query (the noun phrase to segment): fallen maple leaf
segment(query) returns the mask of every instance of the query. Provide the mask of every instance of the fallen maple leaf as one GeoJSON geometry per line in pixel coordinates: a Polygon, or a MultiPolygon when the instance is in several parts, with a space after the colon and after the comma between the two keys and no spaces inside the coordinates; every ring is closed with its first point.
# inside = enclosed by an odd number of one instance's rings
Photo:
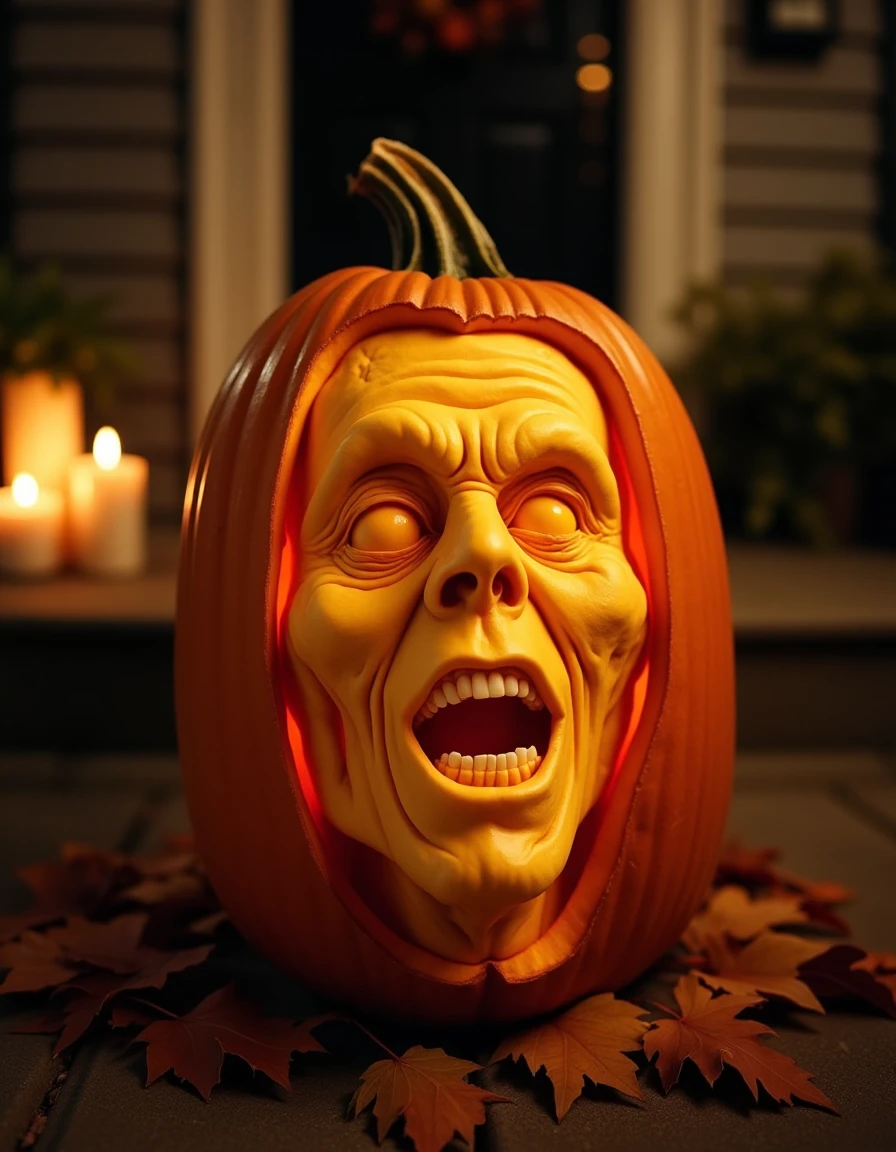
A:
{"type": "Polygon", "coordinates": [[[732,838],[724,844],[716,871],[714,886],[720,886],[732,882],[758,887],[771,884],[774,880],[774,870],[772,866],[780,857],[780,850],[775,848],[751,848],[736,838],[732,838]]]}
{"type": "Polygon", "coordinates": [[[152,988],[161,989],[169,975],[203,963],[213,949],[213,945],[202,945],[194,948],[163,952],[152,949],[142,949],[142,966],[136,973],[123,975],[107,972],[96,972],[74,976],[62,991],[77,993],[65,1007],[65,1025],[54,1049],[54,1056],[58,1055],[82,1036],[110,1001],[125,993],[152,988]]]}
{"type": "Polygon", "coordinates": [[[798,874],[780,867],[775,863],[781,856],[780,850],[773,848],[750,848],[734,838],[724,845],[717,869],[713,887],[720,887],[731,882],[751,888],[771,888],[773,895],[780,891],[801,894],[806,900],[832,905],[848,902],[854,897],[853,891],[836,882],[807,880],[798,874]]]}
{"type": "Polygon", "coordinates": [[[381,1144],[396,1121],[404,1115],[405,1133],[419,1152],[439,1152],[458,1134],[472,1146],[476,1126],[484,1123],[486,1103],[508,1102],[506,1098],[468,1083],[463,1077],[482,1068],[479,1064],[449,1056],[441,1048],[429,1049],[416,1045],[399,1057],[391,1053],[388,1058],[374,1063],[362,1074],[362,1081],[351,1102],[352,1114],[357,1115],[372,1103],[377,1125],[377,1141],[381,1144]]]}
{"type": "MultiPolygon", "coordinates": [[[[190,1082],[207,1101],[213,1087],[219,1083],[225,1053],[235,1055],[289,1091],[289,1063],[293,1052],[326,1051],[310,1032],[322,1019],[310,1020],[298,1025],[281,1018],[265,1017],[248,1002],[237,999],[232,984],[211,994],[184,1016],[155,1021],[143,1029],[133,1041],[146,1043],[147,1087],[170,1070],[181,1079],[190,1082]]],[[[127,1010],[117,1013],[118,1026],[130,1021],[127,1010]]]]}
{"type": "Polygon", "coordinates": [[[139,971],[145,964],[156,959],[157,950],[143,947],[140,942],[149,917],[144,912],[118,916],[107,922],[95,922],[79,916],[70,917],[63,926],[51,928],[44,934],[46,939],[58,945],[70,959],[108,971],[123,974],[139,971]]]}
{"type": "Polygon", "coordinates": [[[190,850],[170,851],[155,855],[136,855],[127,858],[139,874],[145,877],[163,877],[201,872],[202,866],[194,851],[190,850]]]}
{"type": "Polygon", "coordinates": [[[56,987],[66,982],[79,970],[67,964],[65,954],[59,945],[45,935],[28,930],[22,933],[20,939],[0,945],[0,969],[9,969],[0,989],[0,996],[11,993],[38,991],[56,987]]]}
{"type": "Polygon", "coordinates": [[[212,944],[177,950],[161,950],[141,945],[140,939],[148,917],[142,913],[120,916],[106,923],[97,923],[73,916],[63,927],[52,928],[41,934],[26,932],[20,940],[0,945],[0,966],[11,969],[0,989],[0,994],[56,988],[75,995],[64,1007],[60,1025],[62,1032],[53,1053],[57,1055],[82,1036],[109,1001],[123,992],[162,987],[171,974],[202,963],[212,951],[212,944]]]}
{"type": "Polygon", "coordinates": [[[26,930],[40,927],[74,914],[95,912],[106,902],[118,883],[134,883],[138,873],[130,866],[127,856],[102,851],[78,844],[66,843],[60,847],[60,860],[24,866],[16,873],[35,898],[35,904],[25,912],[12,916],[0,917],[0,941],[13,939],[26,930]]]}
{"type": "Polygon", "coordinates": [[[561,1122],[572,1103],[582,1094],[585,1075],[595,1083],[610,1087],[632,1097],[641,1098],[636,1079],[637,1065],[623,1053],[639,1050],[648,1024],[638,1018],[646,1014],[642,1008],[606,993],[588,998],[571,1009],[503,1042],[492,1056],[492,1063],[508,1058],[523,1060],[534,1076],[542,1066],[553,1085],[557,1123],[561,1122]]]}
{"type": "Polygon", "coordinates": [[[896,954],[887,952],[869,951],[861,956],[852,966],[857,969],[865,970],[874,973],[892,974],[896,972],[896,954]]]}
{"type": "Polygon", "coordinates": [[[830,999],[856,998],[871,1004],[896,1019],[896,979],[877,969],[877,960],[872,958],[874,954],[866,954],[863,950],[852,945],[840,944],[830,948],[823,953],[799,966],[799,977],[817,996],[830,999]]]}
{"type": "Polygon", "coordinates": [[[188,926],[188,930],[191,934],[203,936],[203,935],[210,936],[215,934],[218,928],[225,924],[230,923],[230,918],[226,911],[219,910],[192,922],[188,926]]]}
{"type": "Polygon", "coordinates": [[[173,872],[169,874],[147,876],[134,885],[124,890],[122,896],[144,905],[155,905],[167,902],[187,903],[196,908],[217,908],[217,901],[204,877],[190,872],[173,872]]]}
{"type": "Polygon", "coordinates": [[[812,1074],[801,1069],[789,1058],[759,1041],[758,1037],[776,1034],[764,1024],[738,1018],[739,1013],[762,1002],[762,997],[743,995],[723,995],[715,997],[691,974],[680,978],[674,990],[680,1013],[665,1008],[671,1019],[654,1021],[644,1039],[644,1050],[649,1059],[657,1059],[657,1070],[666,1093],[678,1082],[685,1059],[691,1059],[710,1086],[714,1085],[725,1066],[734,1068],[749,1087],[754,1099],[758,1101],[760,1084],[777,1102],[792,1104],[794,1097],[837,1113],[836,1107],[811,1081],[812,1074]]]}
{"type": "Polygon", "coordinates": [[[809,1010],[824,1013],[824,1008],[812,991],[803,981],[797,971],[801,966],[828,949],[828,945],[777,932],[767,931],[743,947],[733,946],[723,936],[707,937],[703,943],[709,971],[699,971],[699,978],[712,989],[751,996],[764,994],[780,997],[809,1010]]]}
{"type": "Polygon", "coordinates": [[[727,934],[742,941],[751,939],[772,926],[805,922],[808,918],[799,898],[791,895],[753,898],[744,887],[733,885],[727,885],[712,892],[704,909],[693,917],[681,938],[685,947],[695,952],[702,951],[704,938],[727,934]]]}
{"type": "Polygon", "coordinates": [[[830,903],[803,897],[800,902],[801,909],[806,913],[807,921],[812,927],[823,930],[828,934],[835,934],[841,936],[848,936],[852,933],[850,926],[843,916],[838,913],[830,903]]]}

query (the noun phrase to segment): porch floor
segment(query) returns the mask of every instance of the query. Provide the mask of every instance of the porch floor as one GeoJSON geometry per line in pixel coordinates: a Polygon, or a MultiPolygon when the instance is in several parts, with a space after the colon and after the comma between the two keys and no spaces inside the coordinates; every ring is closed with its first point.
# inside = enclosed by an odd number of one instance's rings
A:
{"type": "MultiPolygon", "coordinates": [[[[347,1106],[370,1052],[349,1063],[322,1057],[295,1073],[289,1096],[262,1083],[216,1088],[209,1105],[168,1076],[145,1090],[143,1048],[109,1041],[81,1044],[70,1059],[52,1060],[49,1037],[11,1034],[15,1023],[0,1001],[0,1152],[17,1150],[37,1115],[47,1112],[38,1152],[150,1152],[185,1149],[373,1149],[370,1117],[346,1120],[347,1106]],[[48,1089],[62,1083],[49,1108],[48,1089]]],[[[549,1097],[504,1066],[489,1070],[480,1082],[513,1099],[513,1104],[492,1107],[476,1148],[507,1152],[557,1148],[571,1152],[602,1147],[618,1152],[653,1152],[657,1148],[754,1152],[754,1148],[846,1152],[889,1147],[896,1097],[896,1022],[855,1009],[822,1016],[784,1012],[776,1022],[781,1049],[816,1076],[816,1083],[843,1111],[840,1119],[809,1107],[752,1106],[749,1095],[734,1083],[713,1094],[690,1085],[662,1096],[653,1072],[642,1078],[643,1106],[606,1094],[577,1101],[560,1127],[549,1114],[549,1097]]],[[[847,910],[858,944],[896,952],[896,757],[856,750],[834,752],[765,751],[740,756],[730,829],[748,843],[781,847],[786,865],[811,877],[841,881],[856,890],[859,899],[847,910]]],[[[64,758],[31,754],[0,757],[0,913],[18,909],[24,896],[11,871],[17,865],[52,857],[63,839],[130,851],[157,848],[167,834],[187,826],[173,757],[64,758]]]]}

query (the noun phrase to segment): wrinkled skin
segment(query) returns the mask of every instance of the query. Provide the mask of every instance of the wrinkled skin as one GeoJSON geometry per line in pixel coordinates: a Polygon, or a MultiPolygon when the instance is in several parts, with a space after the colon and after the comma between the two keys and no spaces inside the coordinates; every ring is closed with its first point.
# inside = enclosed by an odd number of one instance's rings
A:
{"type": "Polygon", "coordinates": [[[539,937],[557,915],[562,899],[562,876],[579,825],[598,797],[613,764],[627,714],[622,704],[646,631],[646,597],[623,551],[618,488],[609,462],[606,420],[591,383],[562,353],[530,337],[507,333],[454,335],[425,330],[381,333],[356,344],[321,388],[305,430],[301,465],[308,499],[301,530],[301,580],[288,615],[290,654],[302,697],[316,787],[326,816],[350,841],[352,883],[400,935],[448,959],[469,962],[512,955],[539,937]],[[420,710],[430,693],[454,669],[509,669],[529,677],[547,708],[539,765],[528,781],[489,788],[448,779],[432,760],[441,753],[499,750],[462,746],[465,716],[486,702],[462,704],[443,746],[424,752],[420,710]]]}

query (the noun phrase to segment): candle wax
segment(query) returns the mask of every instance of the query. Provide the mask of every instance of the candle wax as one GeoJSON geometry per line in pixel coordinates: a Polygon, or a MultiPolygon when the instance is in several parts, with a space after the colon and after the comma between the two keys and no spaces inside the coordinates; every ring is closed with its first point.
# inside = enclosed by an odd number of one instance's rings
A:
{"type": "Polygon", "coordinates": [[[58,570],[62,561],[63,525],[63,502],[61,492],[41,490],[34,504],[24,507],[14,501],[11,487],[0,488],[0,574],[17,578],[29,578],[47,576],[58,570]]]}
{"type": "Polygon", "coordinates": [[[105,470],[98,466],[92,455],[86,454],[74,458],[69,472],[69,517],[73,556],[76,564],[86,571],[102,575],[130,575],[138,572],[145,566],[146,540],[148,461],[143,457],[125,454],[114,468],[105,470]]]}

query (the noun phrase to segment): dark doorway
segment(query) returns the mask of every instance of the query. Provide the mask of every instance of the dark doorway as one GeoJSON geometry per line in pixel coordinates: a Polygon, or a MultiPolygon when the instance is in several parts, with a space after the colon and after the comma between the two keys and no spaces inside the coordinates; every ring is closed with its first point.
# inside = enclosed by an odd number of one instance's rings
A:
{"type": "Polygon", "coordinates": [[[520,276],[572,283],[613,305],[616,298],[616,221],[619,28],[618,0],[508,0],[491,6],[492,18],[502,20],[496,29],[482,23],[488,0],[434,0],[402,3],[389,0],[293,0],[293,284],[297,288],[334,268],[358,264],[390,265],[387,231],[373,206],[346,195],[346,176],[357,169],[375,136],[396,138],[428,154],[462,191],[493,236],[508,268],[520,276]],[[448,14],[454,18],[453,29],[441,23],[448,14]]]}

